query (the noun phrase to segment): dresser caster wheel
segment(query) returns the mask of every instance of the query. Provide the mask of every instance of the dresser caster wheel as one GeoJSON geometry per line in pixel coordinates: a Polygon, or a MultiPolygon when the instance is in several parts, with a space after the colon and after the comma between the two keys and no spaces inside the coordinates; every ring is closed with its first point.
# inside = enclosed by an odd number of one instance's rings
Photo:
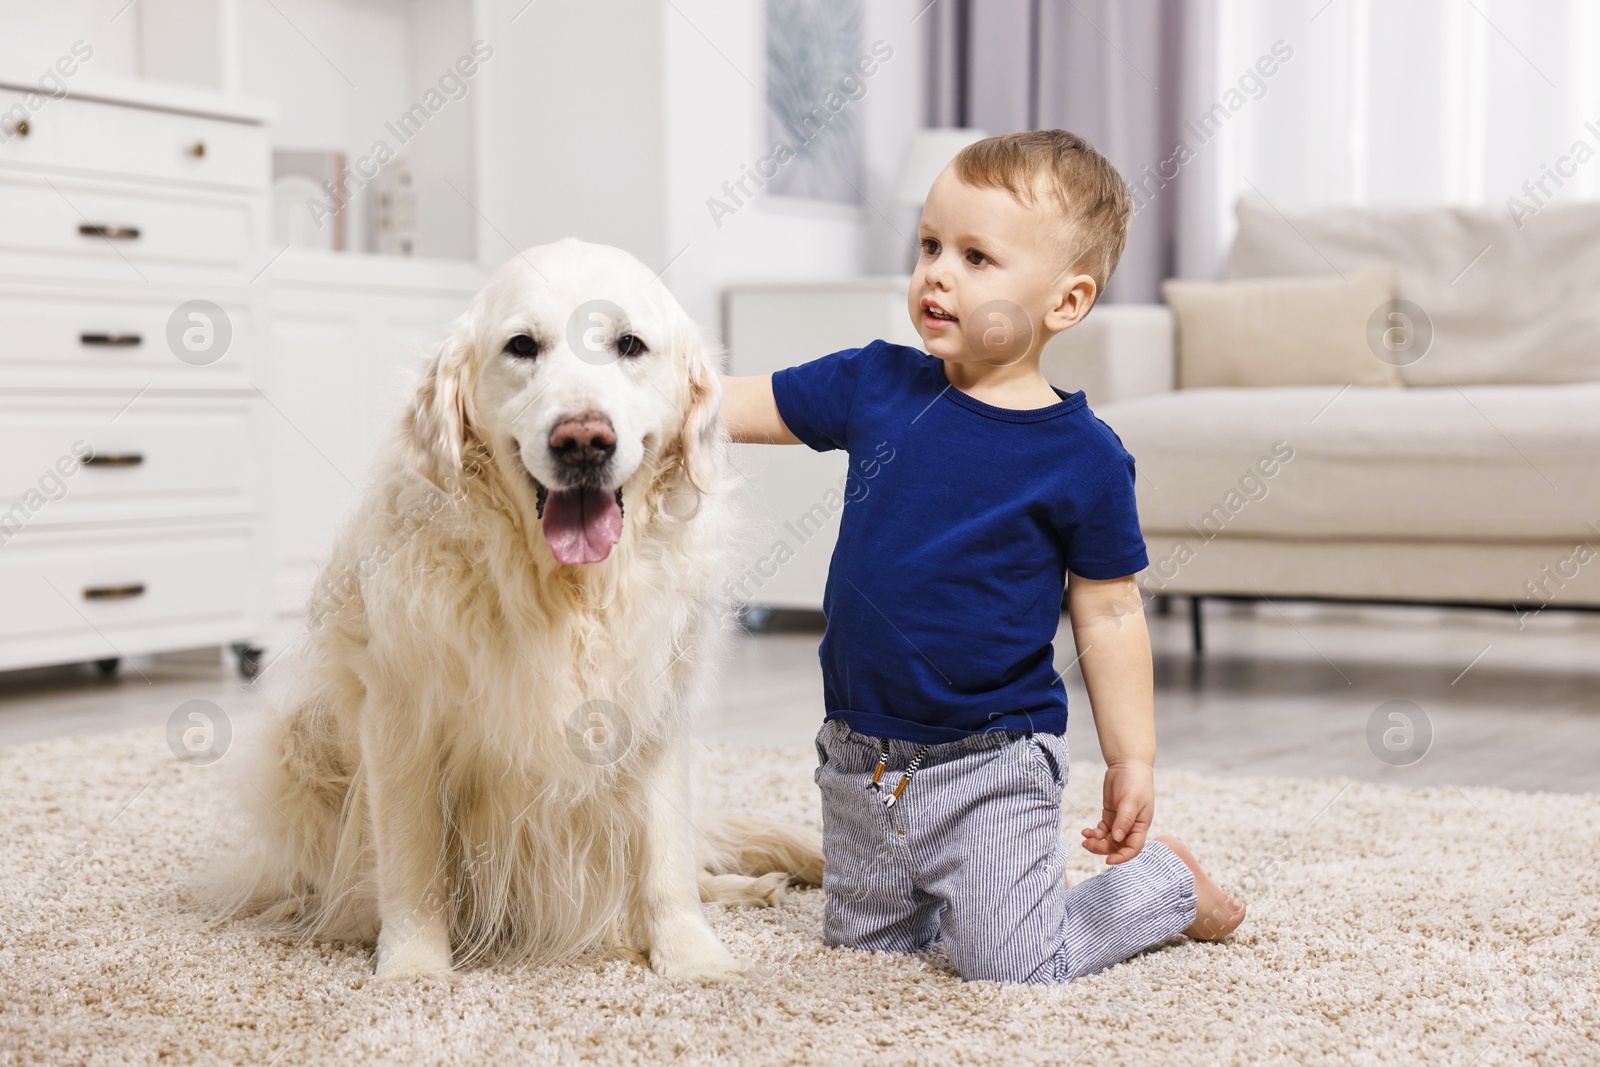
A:
{"type": "Polygon", "coordinates": [[[261,673],[264,648],[246,643],[234,643],[230,647],[236,657],[240,675],[247,680],[253,681],[261,673]]]}
{"type": "Polygon", "coordinates": [[[121,661],[120,656],[94,660],[94,665],[102,678],[112,678],[117,675],[121,661]]]}

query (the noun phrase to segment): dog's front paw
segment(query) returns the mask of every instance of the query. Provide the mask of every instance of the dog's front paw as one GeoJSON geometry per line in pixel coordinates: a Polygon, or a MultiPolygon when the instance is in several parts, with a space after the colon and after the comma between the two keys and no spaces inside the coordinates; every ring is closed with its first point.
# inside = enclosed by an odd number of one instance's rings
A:
{"type": "Polygon", "coordinates": [[[752,976],[752,967],[735,959],[704,923],[678,922],[668,931],[658,931],[649,949],[649,960],[653,970],[667,979],[717,982],[736,982],[752,976]]]}
{"type": "Polygon", "coordinates": [[[414,931],[408,936],[392,935],[390,927],[385,926],[380,935],[377,948],[375,975],[379,979],[451,978],[454,974],[448,936],[441,937],[422,931],[414,931]]]}

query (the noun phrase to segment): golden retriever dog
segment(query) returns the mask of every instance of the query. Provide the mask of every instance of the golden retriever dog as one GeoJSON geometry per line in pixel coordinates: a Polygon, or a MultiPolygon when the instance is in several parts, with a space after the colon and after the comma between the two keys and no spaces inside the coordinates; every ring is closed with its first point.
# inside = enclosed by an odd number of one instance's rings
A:
{"type": "Polygon", "coordinates": [[[549,962],[612,950],[642,958],[668,978],[731,979],[746,973],[710,929],[701,900],[770,904],[788,881],[821,881],[820,836],[753,820],[692,821],[686,730],[707,695],[729,620],[723,589],[734,526],[717,372],[695,325],[644,264],[617,249],[568,240],[527,250],[497,272],[426,367],[395,443],[322,573],[301,652],[290,658],[292,685],[244,795],[253,801],[253,835],[223,889],[226,914],[254,914],[299,935],[375,941],[378,977],[441,975],[480,961],[549,962]]]}

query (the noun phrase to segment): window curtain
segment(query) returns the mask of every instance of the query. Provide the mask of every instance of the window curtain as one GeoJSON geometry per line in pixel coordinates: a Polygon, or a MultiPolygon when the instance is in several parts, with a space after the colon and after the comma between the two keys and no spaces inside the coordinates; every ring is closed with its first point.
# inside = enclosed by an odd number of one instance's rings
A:
{"type": "MultiPolygon", "coordinates": [[[[1236,196],[1257,189],[1275,204],[1490,205],[1507,209],[1596,197],[1600,190],[1600,6],[1589,0],[1318,0],[1285,4],[1268,0],[1216,0],[1217,33],[1212,54],[1215,86],[1226,85],[1259,54],[1279,40],[1294,51],[1261,100],[1252,102],[1219,140],[1214,164],[1217,194],[1205,208],[1214,215],[1206,229],[1226,239],[1232,231],[1231,206],[1236,196]]],[[[1215,262],[1220,249],[1196,249],[1189,267],[1198,271],[1215,262]]]]}
{"type": "Polygon", "coordinates": [[[1163,276],[1216,277],[1234,232],[1233,205],[1242,194],[1258,192],[1277,205],[1385,203],[1499,205],[1510,213],[1600,195],[1600,8],[1598,0],[1103,0],[940,0],[928,11],[931,58],[926,110],[933,125],[970,125],[993,132],[1062,126],[1084,134],[1112,160],[1133,188],[1138,208],[1122,264],[1106,298],[1127,301],[1156,300],[1163,276]]]}
{"type": "MultiPolygon", "coordinates": [[[[928,111],[933,126],[971,126],[992,133],[1044,128],[1068,128],[1088,138],[1133,185],[1140,168],[1166,156],[1183,91],[1185,18],[1182,0],[941,0],[930,11],[928,111]]],[[[1159,282],[1174,272],[1179,207],[1173,187],[1139,200],[1121,263],[1104,296],[1108,301],[1157,301],[1159,282]]]]}

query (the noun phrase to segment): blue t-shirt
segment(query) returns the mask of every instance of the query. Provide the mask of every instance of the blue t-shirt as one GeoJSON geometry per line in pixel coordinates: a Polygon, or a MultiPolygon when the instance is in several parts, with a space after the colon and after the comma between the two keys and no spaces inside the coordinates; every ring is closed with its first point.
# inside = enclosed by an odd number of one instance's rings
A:
{"type": "Polygon", "coordinates": [[[1064,733],[1067,708],[1065,688],[1052,663],[1067,570],[1091,580],[1131,575],[1148,565],[1136,512],[1133,458],[1076,391],[1047,407],[1015,411],[981,402],[949,384],[939,360],[913,348],[877,341],[774,373],[772,383],[779,413],[790,430],[814,450],[845,449],[851,457],[845,504],[823,598],[827,626],[820,648],[827,715],[866,735],[937,744],[990,730],[1064,733]]]}

